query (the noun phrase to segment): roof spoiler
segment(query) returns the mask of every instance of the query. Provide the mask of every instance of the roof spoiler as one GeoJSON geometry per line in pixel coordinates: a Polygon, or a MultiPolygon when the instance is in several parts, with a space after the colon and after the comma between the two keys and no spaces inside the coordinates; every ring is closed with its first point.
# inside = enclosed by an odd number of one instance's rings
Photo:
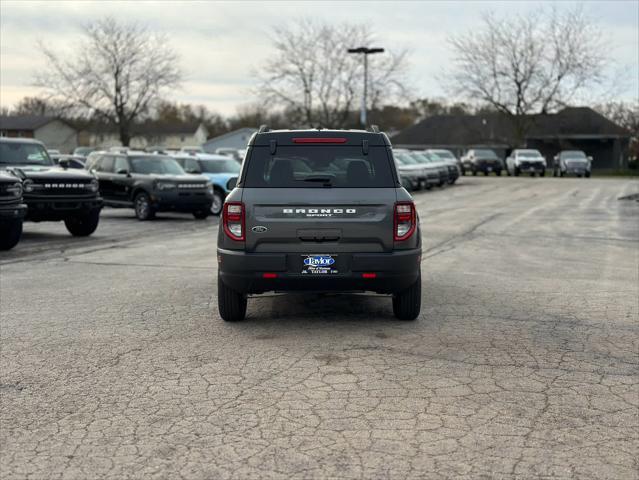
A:
{"type": "Polygon", "coordinates": [[[261,125],[260,126],[258,132],[259,133],[265,133],[270,131],[269,127],[265,124],[261,125]]]}

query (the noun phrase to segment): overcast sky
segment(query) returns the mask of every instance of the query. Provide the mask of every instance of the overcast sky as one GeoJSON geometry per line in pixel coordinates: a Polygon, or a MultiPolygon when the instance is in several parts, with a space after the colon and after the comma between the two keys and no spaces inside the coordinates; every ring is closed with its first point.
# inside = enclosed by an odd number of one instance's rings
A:
{"type": "MultiPolygon", "coordinates": [[[[477,27],[480,14],[489,9],[499,15],[531,12],[539,8],[542,2],[452,2],[320,2],[238,2],[104,1],[100,2],[76,1],[19,2],[2,0],[0,4],[0,106],[11,106],[25,95],[36,95],[39,89],[32,86],[34,73],[45,66],[37,47],[38,39],[57,50],[71,51],[82,23],[108,15],[123,20],[140,22],[167,34],[173,47],[180,56],[185,78],[182,88],[173,93],[172,100],[206,105],[212,110],[228,115],[235,113],[237,106],[255,101],[250,92],[253,81],[251,74],[271,53],[270,38],[272,27],[306,15],[330,22],[361,22],[369,24],[378,35],[378,46],[394,49],[408,49],[411,53],[410,83],[415,86],[419,97],[444,97],[444,91],[436,75],[449,65],[451,53],[446,42],[447,35],[477,27]]],[[[608,38],[610,55],[614,63],[614,71],[623,71],[620,98],[629,99],[639,97],[639,0],[584,2],[585,10],[598,24],[608,38]]],[[[569,3],[559,2],[559,8],[571,7],[569,3]]],[[[594,98],[602,92],[592,92],[594,98]]]]}

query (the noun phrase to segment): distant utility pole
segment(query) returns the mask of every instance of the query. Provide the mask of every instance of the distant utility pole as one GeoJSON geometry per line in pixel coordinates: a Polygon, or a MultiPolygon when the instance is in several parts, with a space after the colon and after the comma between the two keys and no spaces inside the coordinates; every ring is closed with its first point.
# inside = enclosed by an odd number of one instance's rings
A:
{"type": "Polygon", "coordinates": [[[360,117],[360,121],[364,129],[367,127],[367,103],[368,73],[368,58],[367,60],[369,54],[381,53],[385,52],[383,48],[376,48],[361,47],[357,48],[353,48],[346,50],[351,54],[363,54],[364,58],[364,85],[361,109],[360,117]]]}

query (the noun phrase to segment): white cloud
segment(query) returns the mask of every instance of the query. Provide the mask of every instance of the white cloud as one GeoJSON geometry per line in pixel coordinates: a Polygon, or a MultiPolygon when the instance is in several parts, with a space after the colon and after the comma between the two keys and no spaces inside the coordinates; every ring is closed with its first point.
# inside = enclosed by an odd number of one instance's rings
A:
{"type": "MultiPolygon", "coordinates": [[[[445,94],[436,78],[448,64],[451,56],[445,38],[452,33],[468,31],[476,25],[482,11],[493,10],[498,14],[525,13],[539,8],[539,2],[325,2],[319,4],[307,2],[116,2],[18,2],[3,0],[0,4],[0,105],[12,105],[23,96],[38,93],[31,85],[34,73],[45,66],[36,46],[38,38],[54,49],[69,49],[78,41],[81,24],[108,15],[124,20],[140,22],[167,35],[174,49],[179,53],[185,76],[183,88],[175,92],[175,101],[203,103],[213,110],[226,114],[234,114],[236,106],[253,100],[249,93],[254,80],[251,74],[270,54],[270,34],[272,27],[297,18],[310,15],[329,22],[366,22],[378,33],[379,45],[389,48],[408,48],[411,53],[410,83],[418,88],[418,95],[433,97],[445,94]]],[[[639,3],[622,1],[587,3],[586,8],[610,38],[611,54],[618,65],[624,65],[632,69],[625,97],[639,96],[638,29],[639,3]]]]}

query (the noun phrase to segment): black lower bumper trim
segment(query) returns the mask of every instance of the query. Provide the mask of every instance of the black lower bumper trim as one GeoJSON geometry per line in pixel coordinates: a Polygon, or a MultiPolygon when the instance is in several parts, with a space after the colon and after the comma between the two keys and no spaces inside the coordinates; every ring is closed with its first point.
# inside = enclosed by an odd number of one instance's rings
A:
{"type": "Polygon", "coordinates": [[[289,256],[298,257],[299,253],[288,255],[283,253],[269,254],[255,254],[218,249],[219,277],[226,285],[241,293],[262,293],[270,291],[327,291],[358,292],[369,291],[388,294],[403,291],[416,281],[420,271],[421,250],[417,249],[387,253],[355,253],[349,254],[339,253],[342,257],[350,255],[348,270],[335,275],[304,275],[297,271],[291,271],[288,267],[290,260],[289,256]],[[363,273],[375,273],[374,278],[364,278],[363,273]],[[264,273],[273,274],[270,278],[263,278],[264,273]]]}
{"type": "Polygon", "coordinates": [[[16,204],[10,206],[6,205],[0,206],[0,220],[3,221],[12,220],[16,220],[24,218],[26,214],[27,210],[27,205],[23,204],[14,205],[16,204]]]}

